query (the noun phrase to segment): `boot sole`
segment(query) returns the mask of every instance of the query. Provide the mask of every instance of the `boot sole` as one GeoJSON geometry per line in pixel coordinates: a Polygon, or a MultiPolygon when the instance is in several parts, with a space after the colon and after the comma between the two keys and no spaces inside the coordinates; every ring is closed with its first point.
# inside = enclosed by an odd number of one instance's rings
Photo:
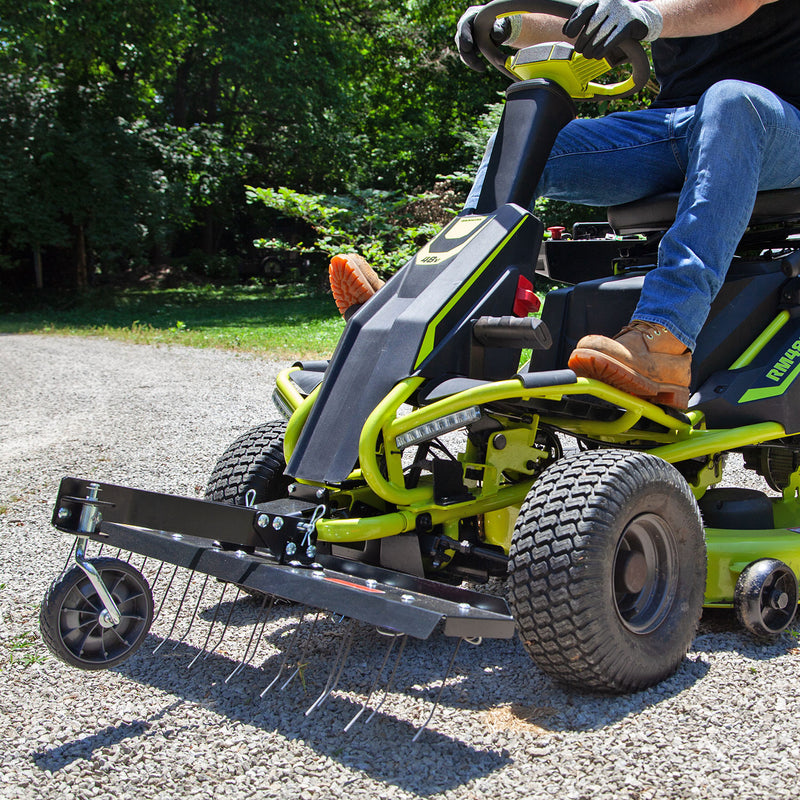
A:
{"type": "Polygon", "coordinates": [[[372,297],[383,284],[381,280],[364,259],[355,254],[333,256],[329,266],[329,276],[332,293],[338,309],[342,315],[351,307],[362,304],[372,297]]]}
{"type": "Polygon", "coordinates": [[[683,411],[688,408],[689,394],[688,387],[672,384],[657,382],[643,376],[624,364],[611,357],[594,350],[584,349],[576,349],[569,358],[568,365],[579,377],[595,379],[642,399],[683,411]]]}

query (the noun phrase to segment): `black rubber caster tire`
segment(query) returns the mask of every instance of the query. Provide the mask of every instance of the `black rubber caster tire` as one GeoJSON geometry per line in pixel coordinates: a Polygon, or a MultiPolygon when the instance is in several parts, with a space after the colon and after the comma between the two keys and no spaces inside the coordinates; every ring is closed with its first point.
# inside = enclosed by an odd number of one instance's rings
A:
{"type": "Polygon", "coordinates": [[[757,637],[767,639],[779,635],[790,625],[795,616],[798,603],[798,582],[793,570],[780,560],[766,558],[750,563],[740,574],[734,592],[734,608],[740,624],[757,637]]]}
{"type": "Polygon", "coordinates": [[[68,664],[86,670],[95,670],[113,667],[129,658],[142,644],[150,628],[153,618],[154,604],[150,586],[140,571],[121,559],[103,557],[90,560],[110,592],[121,614],[121,621],[116,625],[105,627],[101,624],[102,602],[85,572],[77,564],[52,583],[45,595],[40,608],[40,627],[43,639],[54,656],[68,664]]]}
{"type": "Polygon", "coordinates": [[[666,679],[677,669],[693,641],[701,613],[705,591],[706,553],[700,511],[686,481],[670,464],[652,455],[620,450],[592,450],[565,457],[544,471],[534,485],[520,511],[510,550],[511,605],[522,641],[536,664],[551,677],[580,689],[616,693],[638,691],[666,679]]]}

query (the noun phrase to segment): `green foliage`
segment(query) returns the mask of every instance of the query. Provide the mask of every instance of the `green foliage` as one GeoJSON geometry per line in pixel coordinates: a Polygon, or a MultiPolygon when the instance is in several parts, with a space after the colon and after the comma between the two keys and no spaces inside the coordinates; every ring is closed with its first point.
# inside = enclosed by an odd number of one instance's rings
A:
{"type": "Polygon", "coordinates": [[[442,226],[429,222],[413,223],[407,215],[408,206],[426,196],[406,196],[396,192],[361,190],[347,196],[313,195],[305,194],[283,187],[276,189],[247,186],[247,200],[280,211],[284,216],[305,222],[313,235],[311,241],[290,243],[276,238],[256,240],[257,247],[273,250],[293,250],[303,252],[323,252],[329,257],[342,252],[356,252],[365,257],[374,268],[387,276],[404,264],[424,242],[435,235],[442,226]]]}
{"type": "MultiPolygon", "coordinates": [[[[245,286],[201,285],[171,289],[91,289],[80,295],[45,293],[35,298],[23,295],[12,305],[7,298],[0,296],[0,333],[28,333],[93,336],[146,344],[162,343],[260,353],[275,358],[313,358],[330,356],[345,326],[329,293],[324,294],[295,286],[271,285],[267,287],[255,281],[245,286]]],[[[1,503],[0,514],[6,513],[1,503]]],[[[12,503],[20,498],[10,497],[12,503]]]]}

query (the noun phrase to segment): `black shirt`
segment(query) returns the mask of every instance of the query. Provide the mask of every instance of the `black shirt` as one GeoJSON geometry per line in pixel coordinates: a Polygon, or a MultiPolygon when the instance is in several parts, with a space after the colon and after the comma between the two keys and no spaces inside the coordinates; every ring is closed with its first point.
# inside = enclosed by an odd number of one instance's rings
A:
{"type": "Polygon", "coordinates": [[[800,4],[795,0],[780,0],[760,8],[746,20],[733,28],[714,35],[656,40],[651,47],[655,70],[661,88],[653,107],[674,107],[694,105],[705,90],[718,81],[725,79],[735,79],[762,85],[800,109],[800,4]]]}

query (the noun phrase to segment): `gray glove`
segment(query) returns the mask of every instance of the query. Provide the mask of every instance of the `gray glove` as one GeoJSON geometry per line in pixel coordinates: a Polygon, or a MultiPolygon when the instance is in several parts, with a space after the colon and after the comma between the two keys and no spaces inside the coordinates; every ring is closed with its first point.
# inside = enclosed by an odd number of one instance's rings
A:
{"type": "MultiPolygon", "coordinates": [[[[486,64],[480,59],[478,50],[474,41],[474,20],[478,13],[482,10],[483,6],[471,6],[459,19],[455,36],[455,42],[460,58],[465,65],[478,72],[485,72],[486,64]]],[[[520,17],[503,17],[495,21],[490,35],[493,42],[497,45],[508,43],[519,35],[520,17]]]]}
{"type": "Polygon", "coordinates": [[[652,41],[659,37],[663,26],[662,15],[652,2],[645,0],[638,2],[630,0],[583,0],[563,28],[563,33],[570,38],[576,38],[575,49],[586,57],[600,59],[625,40],[652,41]]]}

